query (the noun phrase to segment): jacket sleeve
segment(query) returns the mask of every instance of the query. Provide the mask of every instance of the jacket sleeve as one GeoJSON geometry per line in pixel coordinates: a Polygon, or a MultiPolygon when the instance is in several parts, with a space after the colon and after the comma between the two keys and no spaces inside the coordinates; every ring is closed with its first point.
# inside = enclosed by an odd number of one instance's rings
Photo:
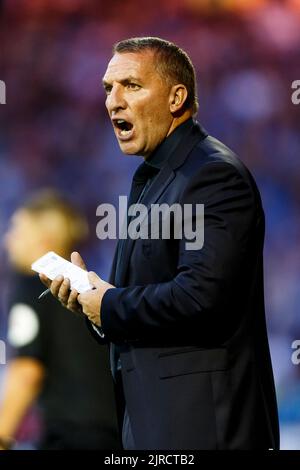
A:
{"type": "Polygon", "coordinates": [[[109,343],[109,340],[103,331],[103,329],[102,328],[97,326],[90,321],[86,316],[86,324],[88,329],[96,341],[101,344],[105,344],[109,343]]]}
{"type": "Polygon", "coordinates": [[[245,261],[252,242],[255,225],[256,210],[254,193],[248,182],[232,164],[221,162],[213,162],[202,166],[185,187],[180,204],[204,204],[204,243],[202,249],[188,250],[185,243],[189,241],[183,236],[178,245],[178,262],[176,276],[168,282],[111,289],[104,294],[100,313],[103,331],[111,341],[123,341],[140,340],[174,331],[185,331],[194,327],[198,323],[213,330],[219,320],[220,311],[226,309],[226,305],[230,305],[235,291],[235,284],[245,269],[245,261]]]}

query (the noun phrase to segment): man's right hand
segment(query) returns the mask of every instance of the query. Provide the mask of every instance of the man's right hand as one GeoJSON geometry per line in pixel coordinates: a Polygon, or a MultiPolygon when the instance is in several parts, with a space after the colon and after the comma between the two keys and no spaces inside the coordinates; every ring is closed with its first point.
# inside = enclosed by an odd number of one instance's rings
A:
{"type": "MultiPolygon", "coordinates": [[[[83,314],[81,305],[78,303],[77,298],[79,294],[75,289],[70,290],[70,280],[61,276],[57,276],[52,282],[48,277],[43,274],[39,275],[41,281],[50,289],[53,296],[66,308],[73,312],[83,314]]],[[[75,265],[87,271],[85,264],[83,260],[78,252],[73,252],[71,255],[71,262],[75,265]]]]}

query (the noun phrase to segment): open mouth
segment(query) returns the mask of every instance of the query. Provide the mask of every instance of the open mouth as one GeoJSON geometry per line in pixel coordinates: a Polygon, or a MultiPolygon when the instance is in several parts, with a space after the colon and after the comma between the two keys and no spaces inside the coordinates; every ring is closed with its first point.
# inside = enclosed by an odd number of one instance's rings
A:
{"type": "Polygon", "coordinates": [[[121,137],[126,138],[131,137],[133,130],[133,125],[129,122],[123,119],[113,119],[113,124],[117,132],[118,137],[123,138],[121,137]]]}

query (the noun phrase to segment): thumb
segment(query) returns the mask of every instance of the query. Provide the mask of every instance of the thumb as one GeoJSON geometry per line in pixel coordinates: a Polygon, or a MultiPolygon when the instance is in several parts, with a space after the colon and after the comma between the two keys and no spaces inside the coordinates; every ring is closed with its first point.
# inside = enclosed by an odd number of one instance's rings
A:
{"type": "Polygon", "coordinates": [[[75,265],[85,270],[87,270],[86,266],[82,258],[78,252],[72,252],[71,255],[71,262],[75,265]]]}
{"type": "Polygon", "coordinates": [[[91,285],[96,288],[103,284],[103,282],[101,278],[94,272],[90,271],[88,274],[88,278],[91,285]]]}

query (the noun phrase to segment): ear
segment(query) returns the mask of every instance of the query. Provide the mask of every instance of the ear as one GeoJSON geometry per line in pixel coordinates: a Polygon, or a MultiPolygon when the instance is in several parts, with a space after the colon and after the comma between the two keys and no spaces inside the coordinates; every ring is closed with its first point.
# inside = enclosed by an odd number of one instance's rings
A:
{"type": "Polygon", "coordinates": [[[177,113],[182,110],[184,104],[187,98],[188,94],[186,87],[182,84],[177,84],[172,87],[170,93],[170,97],[169,101],[170,105],[170,112],[173,114],[177,113]]]}

